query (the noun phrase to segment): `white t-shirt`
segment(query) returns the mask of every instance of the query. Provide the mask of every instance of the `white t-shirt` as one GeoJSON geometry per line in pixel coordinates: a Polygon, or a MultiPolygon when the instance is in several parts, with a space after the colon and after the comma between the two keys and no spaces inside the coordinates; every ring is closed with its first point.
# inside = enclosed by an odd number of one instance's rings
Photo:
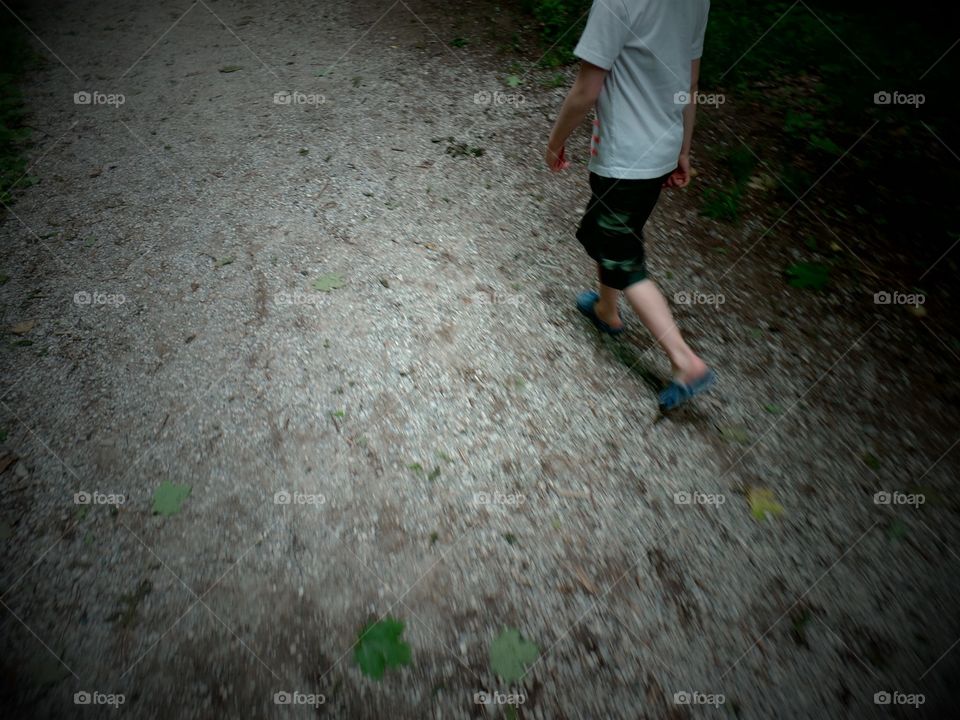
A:
{"type": "Polygon", "coordinates": [[[683,137],[683,109],[689,98],[691,79],[691,61],[701,57],[709,9],[709,0],[594,0],[585,29],[574,51],[575,56],[609,71],[597,102],[597,112],[591,145],[590,171],[602,176],[625,179],[659,178],[676,168],[683,137]]]}

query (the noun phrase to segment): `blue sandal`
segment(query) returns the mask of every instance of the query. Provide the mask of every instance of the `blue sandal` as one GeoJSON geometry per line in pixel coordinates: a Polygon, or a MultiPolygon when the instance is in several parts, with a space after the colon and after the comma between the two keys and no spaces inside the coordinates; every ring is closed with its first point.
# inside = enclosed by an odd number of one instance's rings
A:
{"type": "Polygon", "coordinates": [[[660,411],[665,412],[676,409],[697,395],[709,390],[716,382],[716,373],[709,368],[705,374],[688,385],[673,380],[659,395],[660,411]]]}
{"type": "Polygon", "coordinates": [[[576,305],[578,310],[592,322],[598,330],[612,336],[618,336],[624,332],[625,327],[615,328],[611,327],[598,318],[595,311],[595,306],[599,299],[599,294],[594,291],[586,291],[578,295],[576,305]]]}

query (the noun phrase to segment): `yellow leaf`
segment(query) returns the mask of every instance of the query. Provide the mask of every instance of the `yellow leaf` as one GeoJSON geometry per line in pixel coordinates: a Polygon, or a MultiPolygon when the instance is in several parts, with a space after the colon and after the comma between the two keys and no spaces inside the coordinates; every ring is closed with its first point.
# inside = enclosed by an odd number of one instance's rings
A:
{"type": "Polygon", "coordinates": [[[781,514],[783,511],[783,507],[775,501],[773,493],[771,490],[764,488],[749,488],[747,495],[747,499],[752,513],[757,520],[763,520],[767,517],[781,514]]]}
{"type": "Polygon", "coordinates": [[[10,331],[15,334],[19,335],[23,335],[29,332],[33,328],[35,324],[35,320],[28,320],[16,324],[10,327],[10,331]]]}

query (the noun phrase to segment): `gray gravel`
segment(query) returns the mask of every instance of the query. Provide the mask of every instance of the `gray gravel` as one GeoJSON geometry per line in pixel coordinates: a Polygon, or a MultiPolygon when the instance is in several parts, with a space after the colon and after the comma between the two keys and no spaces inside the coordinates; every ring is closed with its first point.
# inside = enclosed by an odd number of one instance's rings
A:
{"type": "MultiPolygon", "coordinates": [[[[540,149],[563,91],[545,86],[557,74],[501,49],[518,18],[487,4],[231,2],[148,6],[117,0],[72,4],[67,12],[38,2],[23,19],[52,53],[26,89],[38,141],[30,153],[40,178],[3,219],[1,454],[16,457],[1,474],[4,699],[23,717],[88,717],[94,710],[73,704],[77,691],[124,694],[121,712],[140,718],[309,717],[315,708],[274,704],[281,690],[324,695],[316,715],[340,718],[502,717],[502,709],[474,704],[474,693],[512,690],[489,669],[489,645],[505,626],[517,628],[541,653],[520,685],[525,718],[847,718],[944,716],[960,657],[957,598],[956,389],[943,383],[957,360],[937,337],[938,320],[875,304],[855,278],[839,279],[830,293],[803,292],[782,283],[791,228],[787,222],[744,256],[771,222],[757,217],[731,227],[698,217],[696,189],[664,197],[649,227],[651,267],[667,293],[723,293],[724,305],[676,305],[683,330],[722,376],[718,392],[670,419],[657,417],[654,388],[669,370],[634,316],[624,340],[602,340],[576,315],[571,298],[590,281],[590,266],[571,233],[587,198],[584,169],[553,177],[541,169],[540,149]],[[414,662],[377,682],[362,676],[351,649],[362,625],[387,614],[404,620],[414,662]],[[193,487],[179,515],[152,515],[152,493],[165,480],[193,487]],[[761,521],[750,513],[750,488],[769,489],[784,511],[761,521]],[[882,691],[924,694],[920,709],[874,704],[882,691]],[[124,94],[121,107],[73,104],[81,90],[124,94]],[[122,507],[74,504],[80,491],[124,494],[122,507]],[[874,503],[880,491],[924,494],[920,507],[874,503]],[[718,708],[676,703],[683,691],[724,697],[718,708]],[[276,104],[282,90],[323,96],[322,104],[276,104]],[[522,93],[520,104],[476,104],[475,94],[522,93]],[[280,491],[323,496],[318,504],[275,504],[280,491]],[[721,495],[720,505],[677,503],[680,492],[721,495]],[[339,275],[343,286],[319,293],[312,282],[339,275]],[[504,85],[512,62],[520,62],[521,86],[504,85]]],[[[697,143],[718,132],[707,119],[697,143]]],[[[586,134],[571,154],[585,156],[586,134]]]]}

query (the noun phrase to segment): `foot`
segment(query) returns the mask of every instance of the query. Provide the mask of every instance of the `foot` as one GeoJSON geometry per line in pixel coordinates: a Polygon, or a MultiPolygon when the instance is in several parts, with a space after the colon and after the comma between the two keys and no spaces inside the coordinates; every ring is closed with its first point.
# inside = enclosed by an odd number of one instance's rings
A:
{"type": "Polygon", "coordinates": [[[619,310],[617,306],[608,307],[604,304],[602,299],[599,299],[594,306],[594,312],[598,319],[606,325],[612,330],[622,330],[624,326],[619,314],[619,310]]]}
{"type": "Polygon", "coordinates": [[[683,360],[682,365],[673,364],[673,379],[679,383],[686,385],[690,385],[703,378],[708,373],[709,369],[705,362],[696,355],[691,352],[689,356],[683,360]]]}
{"type": "Polygon", "coordinates": [[[624,329],[623,324],[618,315],[614,315],[615,323],[613,326],[597,315],[597,310],[599,303],[599,295],[594,291],[585,291],[577,297],[576,305],[578,310],[589,319],[600,331],[613,336],[621,334],[624,329]]]}
{"type": "Polygon", "coordinates": [[[659,395],[659,405],[661,412],[665,413],[674,410],[700,394],[710,389],[716,382],[716,374],[709,367],[702,376],[689,383],[682,383],[677,380],[672,381],[659,395]]]}

